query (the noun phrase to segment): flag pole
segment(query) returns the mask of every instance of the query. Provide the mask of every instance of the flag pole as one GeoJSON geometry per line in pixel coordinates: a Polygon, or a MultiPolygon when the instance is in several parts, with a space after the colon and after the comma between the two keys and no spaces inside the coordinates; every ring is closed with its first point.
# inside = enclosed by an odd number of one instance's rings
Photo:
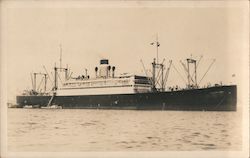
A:
{"type": "Polygon", "coordinates": [[[62,69],[62,45],[61,44],[59,45],[60,49],[60,73],[62,69]]]}
{"type": "Polygon", "coordinates": [[[157,65],[158,63],[158,32],[156,35],[156,46],[157,58],[157,65]]]}

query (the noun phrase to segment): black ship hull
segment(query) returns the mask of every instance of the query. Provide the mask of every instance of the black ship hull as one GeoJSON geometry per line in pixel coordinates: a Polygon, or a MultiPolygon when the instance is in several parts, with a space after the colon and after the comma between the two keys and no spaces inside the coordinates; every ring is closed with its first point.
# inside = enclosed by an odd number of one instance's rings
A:
{"type": "MultiPolygon", "coordinates": [[[[205,111],[236,111],[237,95],[237,89],[236,85],[231,85],[229,86],[217,86],[208,88],[192,89],[174,91],[158,92],[127,94],[91,95],[69,96],[55,96],[52,101],[52,104],[60,105],[62,108],[75,109],[123,109],[146,110],[182,110],[205,111]]],[[[52,96],[17,96],[17,103],[20,108],[26,105],[47,106],[52,96]]]]}

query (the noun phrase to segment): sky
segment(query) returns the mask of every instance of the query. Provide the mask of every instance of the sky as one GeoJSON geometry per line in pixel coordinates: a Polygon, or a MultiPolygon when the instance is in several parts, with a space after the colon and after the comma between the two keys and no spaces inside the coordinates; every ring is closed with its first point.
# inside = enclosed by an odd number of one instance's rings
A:
{"type": "MultiPolygon", "coordinates": [[[[53,70],[55,62],[59,65],[60,50],[60,43],[62,46],[62,62],[65,67],[67,63],[73,73],[73,77],[84,73],[86,67],[90,75],[94,77],[94,67],[99,65],[99,60],[103,58],[107,58],[112,66],[116,66],[116,74],[127,72],[135,74],[145,74],[140,60],[142,60],[147,70],[151,68],[151,62],[156,56],[156,48],[149,44],[155,41],[157,34],[160,43],[159,52],[159,61],[166,59],[167,64],[169,60],[173,60],[173,64],[182,76],[185,77],[185,72],[180,62],[191,56],[197,60],[203,56],[197,69],[199,81],[208,68],[212,61],[216,60],[204,79],[202,80],[201,85],[205,85],[209,82],[213,84],[221,82],[225,84],[236,84],[244,88],[248,79],[248,46],[249,42],[248,9],[247,5],[235,2],[231,4],[219,2],[200,3],[190,2],[180,2],[176,3],[170,2],[123,2],[117,3],[111,2],[75,3],[72,1],[69,6],[69,1],[36,2],[22,1],[24,2],[13,1],[2,3],[1,16],[1,65],[4,69],[1,75],[6,78],[8,99],[13,100],[17,94],[21,93],[25,89],[31,89],[31,72],[44,72],[43,65],[46,67],[50,74],[53,70]]],[[[178,85],[184,87],[185,84],[177,72],[171,67],[167,85],[169,86],[178,85]]]]}

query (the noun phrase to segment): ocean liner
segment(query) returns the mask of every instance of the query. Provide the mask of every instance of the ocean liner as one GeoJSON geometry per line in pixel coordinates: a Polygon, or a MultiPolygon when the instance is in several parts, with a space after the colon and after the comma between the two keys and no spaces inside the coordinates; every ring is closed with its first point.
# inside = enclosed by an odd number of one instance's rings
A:
{"type": "MultiPolygon", "coordinates": [[[[144,65],[145,75],[125,74],[115,75],[115,66],[111,66],[108,59],[101,59],[99,67],[95,67],[95,77],[91,78],[87,73],[77,77],[71,77],[68,68],[56,67],[54,67],[53,80],[53,88],[48,92],[46,89],[47,80],[50,74],[46,73],[33,73],[32,77],[33,89],[24,91],[23,94],[16,97],[17,104],[20,108],[25,106],[41,108],[46,108],[57,107],[73,109],[111,109],[144,110],[183,110],[206,111],[236,111],[237,97],[237,85],[226,85],[218,84],[205,86],[202,87],[198,85],[196,72],[197,66],[197,60],[190,58],[186,59],[186,64],[182,63],[187,73],[187,85],[183,88],[178,87],[178,86],[166,88],[167,80],[172,61],[170,61],[167,68],[163,63],[158,63],[158,50],[157,51],[157,59],[154,59],[152,63],[152,69],[150,75],[146,72],[144,65]],[[36,79],[37,75],[42,75],[44,80],[44,87],[42,93],[36,86],[36,79]],[[64,73],[64,77],[63,81],[59,86],[59,80],[60,79],[59,72],[64,73]],[[193,73],[191,73],[191,66],[193,69],[193,73]]],[[[155,43],[157,48],[159,47],[159,43],[157,40],[155,43]]]]}

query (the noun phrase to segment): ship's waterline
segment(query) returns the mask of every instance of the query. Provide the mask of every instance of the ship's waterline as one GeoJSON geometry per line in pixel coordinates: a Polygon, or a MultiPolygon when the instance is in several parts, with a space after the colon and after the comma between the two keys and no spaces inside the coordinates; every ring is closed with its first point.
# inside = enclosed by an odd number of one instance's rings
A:
{"type": "Polygon", "coordinates": [[[20,107],[22,107],[25,105],[34,105],[47,106],[49,102],[53,102],[53,104],[60,105],[64,108],[83,108],[90,109],[88,108],[101,109],[127,109],[150,110],[186,110],[225,111],[235,111],[236,107],[237,97],[236,99],[237,91],[236,86],[219,86],[215,87],[200,89],[196,89],[184,90],[169,92],[142,93],[131,94],[95,95],[66,96],[17,96],[17,101],[20,107]]]}
{"type": "Polygon", "coordinates": [[[8,109],[8,150],[11,151],[99,151],[171,151],[175,150],[180,151],[229,150],[241,150],[242,143],[241,130],[241,112],[208,112],[174,111],[145,111],[123,110],[106,110],[54,109],[8,109]]]}

